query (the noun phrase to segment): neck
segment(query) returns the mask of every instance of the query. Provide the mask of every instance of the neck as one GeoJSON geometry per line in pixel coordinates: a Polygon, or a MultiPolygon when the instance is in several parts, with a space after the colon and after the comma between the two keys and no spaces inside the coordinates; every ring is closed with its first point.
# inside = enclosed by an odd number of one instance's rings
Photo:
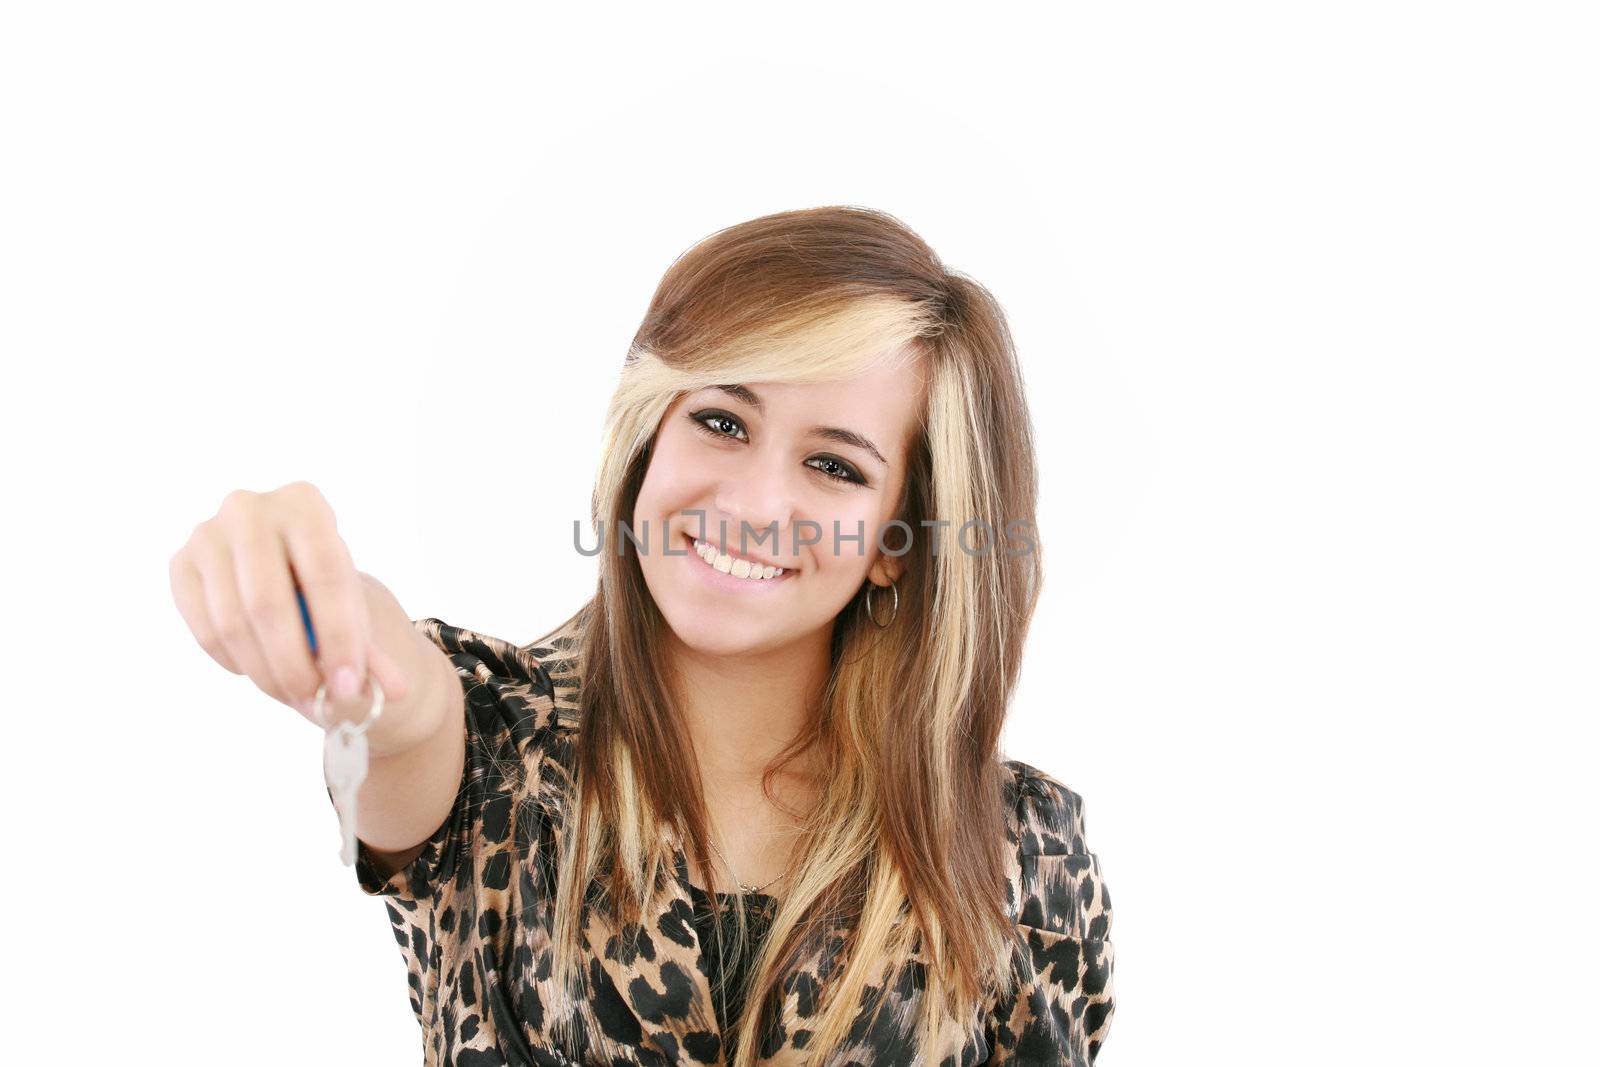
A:
{"type": "MultiPolygon", "coordinates": [[[[669,642],[680,705],[687,721],[708,798],[752,799],[761,793],[761,772],[774,756],[807,726],[813,716],[829,673],[829,628],[824,628],[778,651],[749,656],[708,655],[690,648],[669,630],[669,642]]],[[[809,755],[788,766],[775,785],[809,766],[809,755]]]]}

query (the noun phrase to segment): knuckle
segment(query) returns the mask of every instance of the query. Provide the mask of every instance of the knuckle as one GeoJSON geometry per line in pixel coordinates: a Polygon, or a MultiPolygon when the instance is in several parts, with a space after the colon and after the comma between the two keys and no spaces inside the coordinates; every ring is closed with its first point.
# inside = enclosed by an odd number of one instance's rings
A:
{"type": "Polygon", "coordinates": [[[281,703],[289,703],[291,699],[276,682],[275,680],[269,681],[256,680],[257,687],[272,699],[281,703]]]}
{"type": "Polygon", "coordinates": [[[236,675],[244,673],[236,665],[225,646],[213,638],[198,641],[203,651],[225,669],[236,675]]]}
{"type": "Polygon", "coordinates": [[[227,493],[218,509],[218,514],[232,514],[244,508],[252,507],[259,494],[252,491],[240,488],[236,488],[227,493]]]}
{"type": "Polygon", "coordinates": [[[251,589],[241,593],[241,602],[247,616],[250,620],[259,624],[275,618],[286,609],[286,605],[274,594],[259,590],[251,589]]]}
{"type": "Polygon", "coordinates": [[[212,517],[195,524],[187,539],[172,556],[170,562],[171,569],[175,570],[209,549],[211,543],[216,536],[217,524],[212,517]]]}
{"type": "Polygon", "coordinates": [[[218,512],[215,520],[223,543],[236,542],[250,536],[258,528],[261,521],[261,508],[258,502],[250,501],[241,501],[230,505],[218,512]]]}
{"type": "Polygon", "coordinates": [[[297,506],[319,512],[326,510],[326,500],[314,484],[304,480],[296,480],[281,487],[274,492],[276,496],[297,506]]]}
{"type": "Polygon", "coordinates": [[[310,674],[298,670],[293,672],[284,672],[287,676],[281,678],[280,688],[289,701],[312,700],[321,680],[310,674]]]}
{"type": "Polygon", "coordinates": [[[304,579],[314,582],[329,582],[343,577],[345,568],[343,559],[333,542],[325,537],[315,537],[308,546],[303,542],[298,546],[303,550],[296,553],[295,562],[296,572],[304,579]]]}
{"type": "Polygon", "coordinates": [[[225,650],[241,646],[249,636],[249,628],[246,620],[240,616],[230,616],[217,621],[214,641],[222,646],[225,650]]]}
{"type": "MultiPolygon", "coordinates": [[[[299,687],[295,698],[309,704],[314,701],[318,692],[326,684],[326,680],[318,673],[312,672],[299,687]]],[[[329,695],[325,693],[325,699],[329,695]]]]}

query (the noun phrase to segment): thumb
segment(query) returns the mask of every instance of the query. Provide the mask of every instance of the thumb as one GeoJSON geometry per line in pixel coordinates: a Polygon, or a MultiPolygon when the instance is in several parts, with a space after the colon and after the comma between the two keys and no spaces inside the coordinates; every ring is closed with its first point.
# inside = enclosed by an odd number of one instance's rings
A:
{"type": "Polygon", "coordinates": [[[375,643],[370,643],[367,648],[368,665],[371,673],[383,690],[386,701],[402,701],[408,698],[413,688],[413,682],[395,661],[382,647],[375,643]]]}

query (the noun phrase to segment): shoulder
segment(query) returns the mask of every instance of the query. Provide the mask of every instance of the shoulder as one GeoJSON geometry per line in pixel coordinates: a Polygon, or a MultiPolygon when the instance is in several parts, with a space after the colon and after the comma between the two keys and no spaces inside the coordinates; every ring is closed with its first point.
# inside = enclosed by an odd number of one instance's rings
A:
{"type": "Polygon", "coordinates": [[[1082,797],[1058,779],[1034,766],[1019,760],[1002,760],[1002,789],[1013,842],[1021,854],[1050,855],[1086,852],[1082,797]]]}
{"type": "Polygon", "coordinates": [[[1003,760],[1002,767],[1011,850],[1008,876],[1012,883],[1009,905],[1020,927],[1080,938],[1106,938],[1110,928],[1111,906],[1098,855],[1089,848],[1085,835],[1082,796],[1058,779],[1023,761],[1003,760]]]}
{"type": "Polygon", "coordinates": [[[413,627],[449,657],[464,685],[469,713],[492,710],[524,729],[562,733],[577,728],[576,670],[577,634],[570,621],[534,641],[521,645],[480,631],[452,625],[434,616],[411,620],[413,627]]]}
{"type": "Polygon", "coordinates": [[[1014,848],[1008,858],[1008,908],[1018,936],[1013,957],[1016,985],[1003,989],[992,1006],[992,1044],[999,1060],[1092,1063],[1104,1042],[1114,1009],[1114,951],[1111,939],[1112,908],[1099,858],[1084,842],[1083,797],[1056,778],[1018,759],[1001,761],[1014,848]]]}
{"type": "Polygon", "coordinates": [[[452,625],[434,616],[411,620],[414,627],[449,657],[463,686],[469,745],[463,781],[469,786],[480,779],[493,791],[525,796],[548,814],[558,810],[573,778],[580,713],[578,694],[578,632],[574,625],[577,616],[532,642],[520,644],[476,630],[452,625]]]}

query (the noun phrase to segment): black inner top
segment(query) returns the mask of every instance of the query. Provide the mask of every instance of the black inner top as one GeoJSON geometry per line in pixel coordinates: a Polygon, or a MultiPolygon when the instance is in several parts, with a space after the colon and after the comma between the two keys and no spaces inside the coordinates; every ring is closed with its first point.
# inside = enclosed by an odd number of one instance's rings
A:
{"type": "MultiPolygon", "coordinates": [[[[725,910],[722,920],[722,951],[728,958],[721,960],[713,929],[716,922],[707,891],[690,883],[689,888],[695,906],[693,912],[702,948],[711,968],[710,981],[718,1022],[731,1052],[732,1043],[727,1041],[730,1022],[738,1018],[743,1002],[742,985],[749,966],[767,934],[775,909],[775,896],[759,893],[746,893],[747,940],[743,952],[736,952],[737,917],[731,907],[725,910]]],[[[718,896],[725,905],[737,906],[736,894],[718,892],[718,896]]]]}

